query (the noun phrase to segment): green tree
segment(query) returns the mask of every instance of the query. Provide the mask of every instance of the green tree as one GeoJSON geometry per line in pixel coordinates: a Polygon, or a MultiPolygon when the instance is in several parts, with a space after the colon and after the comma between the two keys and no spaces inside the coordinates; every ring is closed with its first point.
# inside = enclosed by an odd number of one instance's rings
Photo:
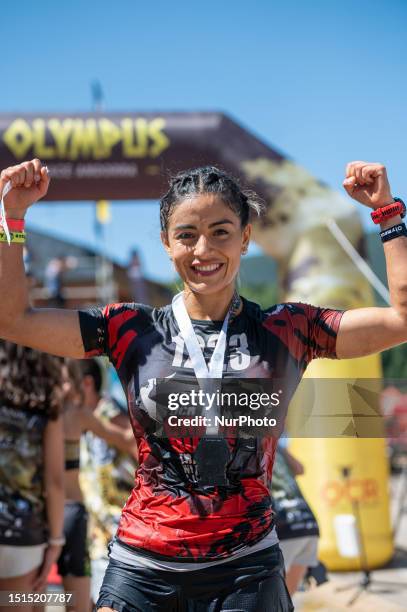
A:
{"type": "Polygon", "coordinates": [[[261,308],[265,309],[273,305],[278,302],[278,295],[277,288],[274,284],[270,284],[252,285],[245,284],[240,286],[239,291],[240,295],[244,297],[249,300],[259,304],[261,308]]]}

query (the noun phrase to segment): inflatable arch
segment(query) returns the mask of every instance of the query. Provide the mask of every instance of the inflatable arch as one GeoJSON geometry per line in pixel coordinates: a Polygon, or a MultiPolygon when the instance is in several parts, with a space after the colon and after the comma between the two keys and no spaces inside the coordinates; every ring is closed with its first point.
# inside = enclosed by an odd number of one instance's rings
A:
{"type": "MultiPolygon", "coordinates": [[[[57,114],[0,115],[0,167],[3,168],[37,156],[49,166],[53,178],[47,200],[100,200],[157,199],[164,190],[169,173],[198,165],[215,164],[240,177],[245,185],[256,190],[267,204],[267,214],[254,226],[254,239],[263,250],[278,261],[281,298],[346,309],[373,304],[370,287],[331,233],[326,222],[332,219],[359,251],[363,242],[362,228],[355,207],[350,200],[330,189],[281,153],[268,146],[222,113],[143,113],[57,114]]],[[[320,557],[332,569],[359,569],[361,560],[341,557],[337,549],[333,528],[334,516],[352,512],[352,499],[359,501],[362,527],[369,566],[374,567],[386,562],[393,553],[389,513],[387,466],[384,439],[379,437],[360,440],[345,437],[326,439],[296,438],[293,444],[294,453],[305,463],[306,472],[301,481],[302,488],[318,518],[321,529],[320,557]],[[351,469],[350,479],[345,483],[340,476],[344,460],[351,469]]],[[[324,378],[380,378],[380,359],[371,358],[337,362],[318,360],[309,367],[308,376],[324,378]]]]}

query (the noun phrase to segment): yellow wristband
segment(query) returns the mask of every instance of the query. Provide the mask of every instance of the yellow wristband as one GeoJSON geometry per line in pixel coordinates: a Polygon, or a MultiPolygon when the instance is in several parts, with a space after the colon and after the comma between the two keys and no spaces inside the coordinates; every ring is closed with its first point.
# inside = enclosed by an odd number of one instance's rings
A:
{"type": "MultiPolygon", "coordinates": [[[[24,232],[10,232],[10,242],[13,243],[17,243],[24,244],[26,241],[26,233],[24,232]]],[[[7,239],[5,232],[0,232],[0,242],[8,242],[7,239]]]]}

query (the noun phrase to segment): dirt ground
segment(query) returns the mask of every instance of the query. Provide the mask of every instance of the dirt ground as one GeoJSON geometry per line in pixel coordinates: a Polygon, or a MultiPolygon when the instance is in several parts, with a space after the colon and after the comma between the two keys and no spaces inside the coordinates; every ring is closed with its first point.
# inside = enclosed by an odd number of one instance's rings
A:
{"type": "Polygon", "coordinates": [[[338,572],[329,574],[329,582],[311,591],[304,593],[299,593],[294,600],[296,610],[303,612],[314,610],[321,612],[335,612],[343,610],[351,610],[355,612],[390,612],[407,611],[407,469],[404,474],[392,478],[391,483],[392,516],[394,528],[397,528],[395,543],[395,555],[391,561],[386,567],[373,571],[371,575],[372,584],[368,591],[363,591],[354,604],[349,605],[350,600],[358,591],[357,587],[341,591],[336,590],[344,586],[356,584],[360,582],[362,574],[358,572],[338,572]],[[404,493],[404,505],[402,499],[404,493]]]}

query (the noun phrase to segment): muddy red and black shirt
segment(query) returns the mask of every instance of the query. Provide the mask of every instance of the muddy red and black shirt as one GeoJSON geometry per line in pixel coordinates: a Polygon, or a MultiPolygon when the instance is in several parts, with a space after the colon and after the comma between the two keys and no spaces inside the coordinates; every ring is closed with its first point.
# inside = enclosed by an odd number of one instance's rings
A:
{"type": "MultiPolygon", "coordinates": [[[[227,469],[231,486],[196,488],[194,454],[196,443],[194,438],[160,438],[146,431],[146,422],[148,395],[156,380],[178,375],[195,377],[185,344],[170,306],[155,308],[140,304],[128,303],[84,310],[79,313],[83,342],[87,357],[107,355],[117,371],[127,397],[130,420],[138,441],[139,463],[134,488],[123,510],[117,533],[119,541],[149,555],[168,560],[209,561],[220,560],[261,540],[274,528],[274,517],[269,491],[264,482],[271,477],[276,441],[266,444],[264,439],[248,446],[245,440],[235,439],[227,469]]],[[[256,303],[243,299],[243,310],[229,323],[223,376],[241,378],[276,378],[287,381],[289,387],[295,390],[310,360],[319,357],[335,358],[336,338],[342,312],[298,303],[279,304],[263,311],[256,303]]],[[[207,363],[210,359],[223,322],[191,320],[207,363]]]]}

